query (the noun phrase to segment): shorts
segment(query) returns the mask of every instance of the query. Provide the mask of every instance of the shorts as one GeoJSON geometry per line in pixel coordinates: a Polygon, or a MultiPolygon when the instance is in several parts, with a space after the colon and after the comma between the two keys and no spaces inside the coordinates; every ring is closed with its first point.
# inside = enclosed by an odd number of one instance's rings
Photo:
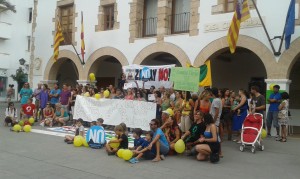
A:
{"type": "MultiPolygon", "coordinates": [[[[167,155],[169,152],[169,148],[170,150],[169,146],[166,145],[161,142],[161,140],[159,141],[160,143],[160,154],[165,155],[167,155]]],[[[156,150],[156,146],[153,146],[155,150],[156,150]]]]}
{"type": "Polygon", "coordinates": [[[219,153],[220,147],[220,143],[218,142],[208,142],[207,144],[210,148],[212,153],[219,153]]]}
{"type": "Polygon", "coordinates": [[[276,129],[277,128],[279,127],[278,120],[278,111],[268,111],[267,116],[267,127],[270,128],[271,128],[272,124],[273,121],[273,125],[276,129]]]}
{"type": "Polygon", "coordinates": [[[63,117],[63,119],[65,122],[69,120],[69,116],[65,117],[63,117]]]}
{"type": "Polygon", "coordinates": [[[145,152],[144,152],[142,157],[146,160],[153,160],[156,156],[157,155],[153,152],[148,150],[145,152]]]}

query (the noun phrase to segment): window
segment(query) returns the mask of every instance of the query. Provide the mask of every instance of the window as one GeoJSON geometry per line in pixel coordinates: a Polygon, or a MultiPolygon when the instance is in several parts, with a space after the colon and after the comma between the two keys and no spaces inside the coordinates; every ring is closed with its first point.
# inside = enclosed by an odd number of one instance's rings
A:
{"type": "Polygon", "coordinates": [[[157,11],[158,1],[156,0],[145,0],[144,3],[144,15],[143,19],[141,23],[143,28],[142,33],[144,34],[141,36],[145,37],[149,36],[153,36],[157,35],[157,11]]]}
{"type": "Polygon", "coordinates": [[[104,13],[104,30],[112,30],[114,27],[114,5],[108,5],[103,7],[104,13]]]}
{"type": "Polygon", "coordinates": [[[0,76],[0,97],[6,97],[6,91],[7,81],[7,77],[4,77],[0,76]]]}
{"type": "MultiPolygon", "coordinates": [[[[235,11],[238,0],[218,0],[218,5],[213,6],[212,9],[212,14],[216,14],[225,13],[233,12],[235,11]]],[[[250,9],[254,9],[254,6],[252,0],[248,0],[248,4],[250,9]]],[[[255,1],[256,3],[256,0],[255,1]]]]}
{"type": "Polygon", "coordinates": [[[65,41],[60,43],[62,44],[60,45],[71,45],[72,43],[72,38],[73,20],[73,5],[69,6],[60,7],[60,20],[64,37],[65,41]]]}
{"type": "Polygon", "coordinates": [[[28,16],[29,14],[28,18],[28,22],[31,23],[32,21],[32,8],[29,8],[29,12],[28,16]]]}
{"type": "Polygon", "coordinates": [[[171,25],[171,33],[184,33],[189,32],[190,22],[190,0],[173,0],[172,6],[171,25]]]}
{"type": "Polygon", "coordinates": [[[29,35],[27,38],[27,51],[30,51],[31,45],[31,37],[29,35]]]}

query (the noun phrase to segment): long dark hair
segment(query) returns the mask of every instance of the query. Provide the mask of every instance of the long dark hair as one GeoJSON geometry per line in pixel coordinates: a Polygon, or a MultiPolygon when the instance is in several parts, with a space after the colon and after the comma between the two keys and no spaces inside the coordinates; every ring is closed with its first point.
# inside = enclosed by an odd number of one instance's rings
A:
{"type": "Polygon", "coordinates": [[[247,99],[249,98],[249,94],[246,90],[242,89],[239,89],[239,91],[240,91],[245,95],[247,99]]]}
{"type": "Polygon", "coordinates": [[[211,114],[205,114],[204,117],[204,121],[205,125],[213,124],[214,122],[214,120],[211,114]]]}
{"type": "Polygon", "coordinates": [[[225,88],[221,90],[221,98],[225,98],[225,94],[227,90],[230,90],[227,88],[225,88]]]}
{"type": "MultiPolygon", "coordinates": [[[[10,106],[15,104],[13,102],[9,102],[8,105],[7,109],[8,107],[8,112],[10,110],[10,106]]],[[[16,111],[15,107],[13,108],[14,112],[14,117],[15,115],[15,111],[16,111]]]]}

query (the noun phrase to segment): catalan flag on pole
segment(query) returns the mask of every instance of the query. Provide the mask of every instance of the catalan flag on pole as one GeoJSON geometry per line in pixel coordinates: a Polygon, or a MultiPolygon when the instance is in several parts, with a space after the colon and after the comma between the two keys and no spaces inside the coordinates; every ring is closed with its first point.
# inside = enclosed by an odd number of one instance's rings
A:
{"type": "MultiPolygon", "coordinates": [[[[206,64],[201,65],[200,68],[199,85],[199,86],[204,87],[208,86],[212,86],[211,68],[210,60],[208,60],[204,63],[206,64]]],[[[190,68],[188,67],[194,67],[191,64],[188,63],[187,62],[186,67],[190,68]]]]}
{"type": "Polygon", "coordinates": [[[58,20],[57,26],[55,38],[54,45],[54,60],[57,61],[59,53],[59,47],[61,42],[65,40],[64,39],[61,26],[59,21],[58,20]]]}
{"type": "Polygon", "coordinates": [[[235,53],[237,41],[238,41],[239,32],[241,23],[245,21],[250,18],[250,13],[248,5],[248,0],[237,0],[237,3],[235,12],[230,26],[228,31],[227,38],[227,39],[231,53],[235,53]]]}
{"type": "Polygon", "coordinates": [[[83,17],[83,12],[81,12],[81,53],[83,64],[84,62],[85,48],[84,36],[84,32],[83,17]]]}

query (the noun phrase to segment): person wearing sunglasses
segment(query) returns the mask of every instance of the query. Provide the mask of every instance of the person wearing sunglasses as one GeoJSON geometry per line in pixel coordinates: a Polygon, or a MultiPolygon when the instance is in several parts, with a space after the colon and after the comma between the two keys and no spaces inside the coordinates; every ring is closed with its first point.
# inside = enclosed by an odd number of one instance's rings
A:
{"type": "Polygon", "coordinates": [[[152,141],[147,148],[150,150],[152,150],[152,147],[154,147],[156,154],[155,152],[156,157],[151,161],[156,162],[157,162],[165,159],[164,155],[168,154],[170,147],[168,142],[166,138],[164,133],[163,132],[159,127],[159,121],[156,119],[152,119],[150,123],[149,123],[151,131],[153,131],[153,139],[152,141]]]}
{"type": "Polygon", "coordinates": [[[43,110],[43,113],[44,119],[41,123],[41,126],[44,126],[42,127],[47,126],[52,127],[53,123],[54,113],[54,109],[52,107],[50,102],[47,102],[46,106],[43,110]]]}

